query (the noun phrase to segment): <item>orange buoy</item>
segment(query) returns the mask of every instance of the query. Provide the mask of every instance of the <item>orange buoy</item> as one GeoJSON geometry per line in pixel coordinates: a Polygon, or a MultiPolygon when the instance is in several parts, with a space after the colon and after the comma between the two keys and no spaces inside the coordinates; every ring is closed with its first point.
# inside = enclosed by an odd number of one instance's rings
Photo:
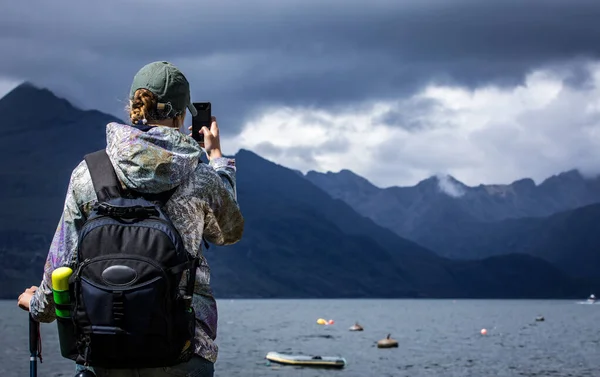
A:
{"type": "Polygon", "coordinates": [[[481,330],[481,335],[486,335],[487,334],[487,330],[485,328],[481,330]]]}
{"type": "Polygon", "coordinates": [[[326,323],[329,325],[333,325],[335,322],[331,319],[326,323]]]}

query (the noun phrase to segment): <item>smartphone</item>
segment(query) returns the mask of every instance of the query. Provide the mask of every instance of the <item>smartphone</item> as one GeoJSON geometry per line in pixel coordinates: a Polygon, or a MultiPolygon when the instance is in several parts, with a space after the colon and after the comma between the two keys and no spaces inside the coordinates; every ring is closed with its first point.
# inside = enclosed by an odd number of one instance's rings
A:
{"type": "Polygon", "coordinates": [[[196,102],[192,104],[197,109],[197,115],[192,118],[192,136],[196,141],[200,142],[204,142],[204,135],[200,132],[201,128],[205,126],[210,129],[211,124],[212,120],[211,111],[211,102],[196,102]]]}

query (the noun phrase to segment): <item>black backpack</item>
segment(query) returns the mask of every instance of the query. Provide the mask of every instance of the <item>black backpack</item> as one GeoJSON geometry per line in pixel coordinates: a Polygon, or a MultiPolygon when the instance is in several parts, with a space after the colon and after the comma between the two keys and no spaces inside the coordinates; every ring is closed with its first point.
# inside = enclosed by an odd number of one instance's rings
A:
{"type": "Polygon", "coordinates": [[[79,235],[77,262],[70,280],[73,338],[70,352],[63,352],[63,356],[73,359],[79,364],[109,368],[142,368],[168,366],[189,360],[194,351],[195,316],[191,305],[198,259],[185,250],[181,237],[162,208],[177,188],[164,193],[148,195],[122,189],[105,149],[85,156],[98,201],[83,226],[79,235]]]}

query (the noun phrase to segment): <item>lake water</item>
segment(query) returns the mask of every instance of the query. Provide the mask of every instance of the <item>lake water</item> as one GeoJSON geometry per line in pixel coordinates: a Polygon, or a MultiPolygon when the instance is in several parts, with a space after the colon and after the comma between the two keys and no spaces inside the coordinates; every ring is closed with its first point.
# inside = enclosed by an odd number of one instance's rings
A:
{"type": "MultiPolygon", "coordinates": [[[[526,376],[573,377],[600,376],[600,305],[584,305],[571,301],[481,300],[220,300],[218,342],[220,350],[215,376],[293,376],[297,377],[328,376],[492,377],[526,376]],[[342,370],[319,370],[279,365],[267,362],[264,357],[270,351],[314,355],[344,356],[349,364],[342,370]],[[375,342],[388,334],[399,341],[399,348],[378,349],[375,342]],[[348,328],[357,320],[366,328],[364,332],[349,332],[348,328]],[[332,319],[336,322],[329,327],[316,324],[317,318],[332,319]],[[534,321],[539,314],[545,317],[544,323],[534,321]],[[487,336],[480,335],[481,328],[487,329],[487,336]]],[[[16,301],[0,301],[0,338],[3,346],[0,355],[0,368],[2,377],[21,377],[29,374],[27,314],[16,307],[16,301]]],[[[43,363],[38,365],[38,376],[74,376],[74,365],[59,355],[55,323],[42,325],[43,363]]]]}

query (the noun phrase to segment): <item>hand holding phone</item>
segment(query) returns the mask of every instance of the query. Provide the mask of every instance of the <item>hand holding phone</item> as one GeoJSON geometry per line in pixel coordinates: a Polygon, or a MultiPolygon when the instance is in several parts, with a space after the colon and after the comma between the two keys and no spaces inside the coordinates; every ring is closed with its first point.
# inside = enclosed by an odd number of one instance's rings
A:
{"type": "Polygon", "coordinates": [[[211,102],[196,102],[192,104],[197,109],[197,115],[192,118],[192,132],[191,136],[200,143],[204,143],[204,136],[201,131],[202,127],[206,127],[210,130],[212,120],[211,109],[211,102]]]}

